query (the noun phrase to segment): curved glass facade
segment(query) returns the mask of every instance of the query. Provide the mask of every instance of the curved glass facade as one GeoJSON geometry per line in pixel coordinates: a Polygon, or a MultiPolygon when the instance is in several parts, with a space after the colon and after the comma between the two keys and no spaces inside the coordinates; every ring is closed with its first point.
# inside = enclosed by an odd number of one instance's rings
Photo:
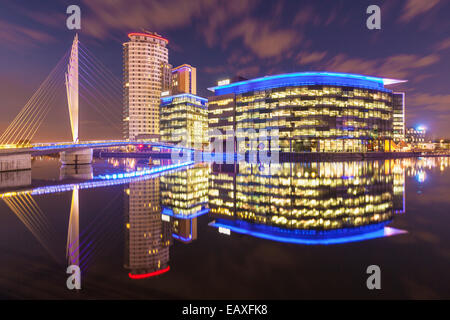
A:
{"type": "Polygon", "coordinates": [[[394,214],[404,212],[403,192],[401,188],[404,177],[395,175],[398,164],[391,161],[375,161],[371,162],[341,162],[289,163],[265,165],[245,163],[233,165],[214,165],[210,178],[209,200],[210,212],[216,220],[213,226],[227,228],[242,233],[254,233],[288,239],[290,243],[299,239],[311,241],[321,239],[341,238],[348,236],[359,238],[364,234],[378,232],[380,237],[384,235],[385,227],[393,218],[394,214]]]}
{"type": "Polygon", "coordinates": [[[384,88],[384,83],[396,83],[386,79],[344,74],[320,73],[314,74],[305,73],[275,76],[250,80],[223,86],[211,88],[216,95],[210,98],[209,122],[211,128],[224,131],[234,129],[240,141],[239,150],[248,150],[252,137],[247,132],[258,132],[263,129],[269,131],[271,136],[278,135],[280,150],[284,152],[345,152],[390,151],[393,134],[393,95],[391,90],[384,88]]]}

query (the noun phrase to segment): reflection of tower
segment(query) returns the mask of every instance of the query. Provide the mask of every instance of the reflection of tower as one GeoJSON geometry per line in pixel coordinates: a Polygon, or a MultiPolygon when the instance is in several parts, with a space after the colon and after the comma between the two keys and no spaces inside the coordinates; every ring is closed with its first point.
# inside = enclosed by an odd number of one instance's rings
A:
{"type": "Polygon", "coordinates": [[[189,243],[197,239],[197,218],[187,219],[173,218],[172,222],[173,230],[173,237],[178,240],[185,243],[189,243]]]}
{"type": "Polygon", "coordinates": [[[405,171],[402,167],[400,158],[396,160],[391,160],[391,164],[393,167],[392,171],[393,173],[393,207],[394,213],[405,213],[405,171]]]}
{"type": "Polygon", "coordinates": [[[181,171],[174,172],[161,177],[161,202],[163,206],[164,219],[172,221],[173,229],[173,237],[183,242],[190,242],[197,239],[197,217],[207,212],[208,196],[208,184],[209,166],[205,165],[198,165],[196,167],[181,171]],[[171,219],[166,216],[171,216],[171,219]]]}
{"type": "Polygon", "coordinates": [[[80,247],[79,238],[79,191],[77,187],[73,188],[72,198],[68,230],[66,253],[69,265],[79,265],[79,251],[80,247]]]}
{"type": "Polygon", "coordinates": [[[171,227],[169,222],[162,221],[159,190],[159,178],[131,183],[129,187],[126,191],[128,198],[126,202],[126,208],[126,260],[125,267],[130,269],[129,277],[135,279],[144,278],[157,275],[165,272],[169,270],[169,247],[171,243],[171,227]]]}
{"type": "Polygon", "coordinates": [[[87,164],[83,165],[78,165],[72,166],[62,165],[60,169],[60,180],[69,179],[74,179],[89,180],[93,179],[93,168],[91,164],[87,164]]]}

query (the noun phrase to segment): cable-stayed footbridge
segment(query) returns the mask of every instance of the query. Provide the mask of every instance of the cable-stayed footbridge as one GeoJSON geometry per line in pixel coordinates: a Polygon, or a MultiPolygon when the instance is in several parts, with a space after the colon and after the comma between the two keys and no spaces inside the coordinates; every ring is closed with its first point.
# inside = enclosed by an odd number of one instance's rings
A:
{"type": "Polygon", "coordinates": [[[107,121],[109,126],[121,132],[122,114],[122,85],[120,80],[97,58],[81,43],[76,35],[69,51],[64,55],[41,85],[7,128],[0,136],[0,172],[27,169],[31,169],[31,156],[59,153],[61,162],[68,165],[77,164],[87,164],[92,162],[93,149],[145,144],[156,147],[173,148],[173,145],[158,142],[144,141],[109,140],[81,141],[79,137],[79,119],[80,101],[91,108],[89,111],[95,111],[107,121]],[[72,140],[67,142],[37,143],[33,140],[42,124],[62,94],[65,94],[68,107],[72,140]]]}

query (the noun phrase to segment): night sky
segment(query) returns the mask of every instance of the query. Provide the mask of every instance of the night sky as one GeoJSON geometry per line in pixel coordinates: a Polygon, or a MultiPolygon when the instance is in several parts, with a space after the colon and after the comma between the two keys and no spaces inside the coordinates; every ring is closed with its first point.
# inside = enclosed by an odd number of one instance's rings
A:
{"type": "MultiPolygon", "coordinates": [[[[450,137],[450,95],[449,90],[450,60],[450,0],[370,0],[275,1],[261,0],[167,0],[162,1],[126,0],[42,1],[0,0],[0,109],[0,132],[6,128],[61,57],[70,47],[75,31],[66,29],[67,5],[78,4],[82,11],[80,41],[94,53],[118,78],[122,79],[122,43],[128,40],[127,33],[144,29],[157,32],[169,40],[169,62],[175,66],[186,63],[197,67],[198,94],[205,97],[211,94],[206,88],[215,85],[218,80],[238,75],[249,78],[273,74],[306,71],[338,71],[409,80],[405,84],[390,86],[396,91],[406,91],[406,116],[407,126],[425,125],[434,137],[450,137]],[[381,30],[369,30],[366,26],[366,9],[371,3],[381,6],[381,30]]],[[[39,131],[36,141],[70,140],[69,118],[66,105],[59,103],[54,109],[39,131]]],[[[81,139],[120,137],[120,132],[114,131],[88,107],[81,105],[81,139]]]]}

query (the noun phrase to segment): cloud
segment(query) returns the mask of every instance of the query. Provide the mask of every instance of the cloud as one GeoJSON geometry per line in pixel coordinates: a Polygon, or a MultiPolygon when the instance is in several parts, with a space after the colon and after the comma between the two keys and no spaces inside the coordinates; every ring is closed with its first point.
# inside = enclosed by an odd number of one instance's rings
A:
{"type": "Polygon", "coordinates": [[[191,25],[198,24],[199,30],[205,38],[208,45],[212,46],[218,42],[217,32],[231,20],[242,15],[255,7],[259,0],[245,0],[235,1],[219,0],[215,1],[205,0],[188,0],[154,1],[134,0],[132,6],[128,0],[105,1],[101,0],[83,0],[84,4],[88,9],[83,19],[83,32],[95,38],[113,37],[112,33],[116,31],[131,31],[145,29],[160,32],[191,25]]]}
{"type": "Polygon", "coordinates": [[[403,22],[409,22],[415,18],[416,17],[430,10],[436,6],[440,1],[441,0],[408,0],[405,5],[403,9],[402,14],[400,17],[400,21],[403,22]]]}
{"type": "Polygon", "coordinates": [[[2,44],[12,49],[17,50],[23,47],[36,46],[43,43],[47,44],[55,40],[55,38],[48,34],[37,30],[9,23],[4,21],[0,21],[0,40],[2,44]]]}
{"type": "Polygon", "coordinates": [[[434,112],[448,112],[450,109],[450,94],[439,94],[419,93],[415,93],[411,95],[412,102],[413,100],[414,105],[419,106],[427,111],[434,112]]]}
{"type": "MultiPolygon", "coordinates": [[[[259,2],[258,0],[241,0],[239,1],[228,1],[222,2],[204,15],[203,20],[202,18],[203,23],[200,23],[199,28],[200,33],[205,37],[206,42],[209,47],[221,42],[222,35],[227,29],[226,27],[233,23],[242,20],[244,17],[249,15],[259,2]]],[[[282,10],[282,7],[277,7],[276,11],[282,10]]]]}
{"type": "Polygon", "coordinates": [[[259,65],[254,65],[248,64],[242,65],[233,64],[226,66],[210,66],[202,68],[202,71],[209,74],[217,75],[221,74],[224,75],[228,75],[229,77],[236,76],[241,76],[247,78],[252,78],[258,76],[261,69],[259,65]]]}
{"type": "Polygon", "coordinates": [[[210,74],[214,74],[225,73],[229,71],[229,68],[225,66],[221,65],[216,65],[218,66],[207,66],[203,68],[202,69],[203,72],[210,74]]]}
{"type": "Polygon", "coordinates": [[[202,0],[193,0],[153,1],[135,0],[131,6],[129,1],[121,0],[110,1],[94,0],[84,0],[83,3],[89,10],[82,22],[83,26],[83,32],[94,37],[99,38],[108,37],[111,31],[124,30],[128,30],[132,31],[144,28],[163,30],[180,27],[190,24],[193,18],[200,17],[215,6],[214,1],[202,0]]]}
{"type": "Polygon", "coordinates": [[[433,94],[421,92],[416,92],[409,94],[407,91],[406,99],[407,121],[410,125],[414,123],[426,123],[432,130],[433,136],[446,137],[450,135],[448,124],[450,121],[450,117],[449,113],[450,109],[450,94],[433,94]]]}
{"type": "Polygon", "coordinates": [[[228,33],[224,40],[224,46],[236,38],[241,38],[246,46],[255,54],[260,58],[270,58],[285,53],[295,45],[299,43],[302,38],[302,36],[293,30],[289,29],[277,29],[268,22],[264,21],[260,21],[252,18],[248,18],[235,26],[228,33]]]}
{"type": "Polygon", "coordinates": [[[234,72],[235,74],[236,75],[241,76],[245,78],[252,78],[257,77],[260,71],[260,67],[256,65],[252,65],[254,66],[250,66],[239,68],[234,72]]]}
{"type": "Polygon", "coordinates": [[[450,48],[450,36],[449,38],[445,39],[440,42],[435,46],[436,50],[441,51],[441,50],[445,50],[449,48],[450,48]]]}
{"type": "Polygon", "coordinates": [[[322,52],[314,51],[316,52],[301,52],[296,56],[296,60],[299,65],[306,65],[319,62],[323,60],[327,54],[328,53],[324,51],[322,52]]]}
{"type": "Polygon", "coordinates": [[[246,54],[244,53],[240,50],[235,50],[237,51],[233,51],[229,57],[228,56],[227,63],[230,65],[238,65],[243,66],[241,65],[246,65],[254,60],[254,56],[250,54],[246,54]]]}
{"type": "Polygon", "coordinates": [[[114,37],[114,32],[127,30],[131,31],[145,29],[161,32],[168,30],[189,26],[196,26],[209,47],[219,44],[225,49],[227,44],[236,39],[241,38],[245,46],[260,58],[270,58],[285,52],[300,41],[301,37],[295,30],[278,28],[279,18],[283,11],[283,4],[277,4],[273,10],[273,14],[269,20],[251,18],[260,0],[249,0],[231,1],[221,0],[217,1],[203,0],[196,0],[150,1],[136,0],[131,7],[128,1],[122,0],[111,1],[91,0],[84,0],[84,4],[88,9],[83,19],[83,27],[82,32],[95,38],[114,37]]]}
{"type": "MultiPolygon", "coordinates": [[[[308,6],[304,8],[301,8],[300,10],[295,16],[293,20],[292,24],[296,26],[303,26],[309,24],[315,25],[316,26],[320,24],[321,20],[320,15],[316,13],[312,6],[308,6]]],[[[333,19],[334,21],[333,15],[331,15],[329,19],[333,19]]],[[[328,21],[327,19],[327,23],[329,23],[328,21]]]]}
{"type": "Polygon", "coordinates": [[[427,67],[434,64],[440,60],[440,57],[436,54],[431,54],[423,56],[412,54],[401,54],[379,59],[373,59],[351,58],[344,54],[339,54],[327,61],[327,63],[322,67],[329,71],[358,73],[384,77],[388,77],[406,79],[411,76],[416,69],[427,67]]]}

